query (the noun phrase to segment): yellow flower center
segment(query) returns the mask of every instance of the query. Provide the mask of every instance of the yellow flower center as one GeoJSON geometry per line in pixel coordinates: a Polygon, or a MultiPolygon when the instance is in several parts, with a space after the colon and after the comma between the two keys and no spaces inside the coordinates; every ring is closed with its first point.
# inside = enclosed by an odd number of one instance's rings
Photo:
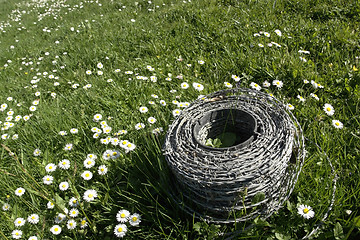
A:
{"type": "Polygon", "coordinates": [[[132,220],[134,222],[138,221],[137,220],[137,217],[133,217],[132,220]]]}
{"type": "Polygon", "coordinates": [[[18,224],[21,224],[22,221],[20,220],[19,219],[18,224]]]}
{"type": "Polygon", "coordinates": [[[103,172],[104,170],[104,168],[99,169],[103,172]]]}
{"type": "Polygon", "coordinates": [[[93,197],[93,194],[89,194],[88,197],[91,198],[93,197]]]}
{"type": "Polygon", "coordinates": [[[35,219],[35,216],[32,216],[31,219],[35,219]]]}
{"type": "Polygon", "coordinates": [[[68,224],[71,226],[73,226],[73,223],[71,222],[68,224]]]}
{"type": "Polygon", "coordinates": [[[17,232],[14,234],[17,236],[20,234],[17,232]]]}
{"type": "Polygon", "coordinates": [[[331,111],[331,108],[329,107],[326,108],[327,111],[331,111]]]}
{"type": "Polygon", "coordinates": [[[23,191],[21,189],[17,191],[20,193],[23,191]]]}
{"type": "Polygon", "coordinates": [[[78,200],[73,200],[74,205],[77,201],[78,200]]]}
{"type": "Polygon", "coordinates": [[[121,218],[125,218],[125,214],[123,213],[121,213],[121,218]]]}
{"type": "Polygon", "coordinates": [[[90,161],[88,161],[87,164],[89,165],[93,162],[90,161]]]}
{"type": "Polygon", "coordinates": [[[61,186],[64,188],[66,188],[66,185],[64,184],[61,186]]]}
{"type": "Polygon", "coordinates": [[[302,211],[306,214],[310,211],[308,210],[310,209],[306,208],[302,211]]]}
{"type": "Polygon", "coordinates": [[[91,175],[88,173],[86,173],[85,176],[88,177],[91,175]]]}
{"type": "Polygon", "coordinates": [[[54,231],[56,232],[60,229],[57,228],[55,228],[54,231]]]}
{"type": "Polygon", "coordinates": [[[81,225],[85,225],[86,224],[86,220],[82,220],[81,223],[81,225]]]}
{"type": "Polygon", "coordinates": [[[120,226],[118,229],[118,232],[122,232],[123,230],[120,226]]]}
{"type": "Polygon", "coordinates": [[[52,169],[54,167],[50,166],[49,165],[49,169],[52,169]]]}
{"type": "Polygon", "coordinates": [[[66,165],[66,162],[61,163],[64,165],[66,165]]]}
{"type": "Polygon", "coordinates": [[[341,124],[338,122],[336,122],[335,125],[338,126],[341,124]]]}

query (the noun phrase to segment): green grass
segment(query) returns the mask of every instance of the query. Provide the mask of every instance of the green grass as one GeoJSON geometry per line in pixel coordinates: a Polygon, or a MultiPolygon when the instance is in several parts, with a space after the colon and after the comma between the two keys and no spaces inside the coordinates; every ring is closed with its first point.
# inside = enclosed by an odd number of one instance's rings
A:
{"type": "Polygon", "coordinates": [[[0,210],[0,234],[2,239],[11,239],[15,219],[37,213],[40,217],[40,224],[20,226],[24,240],[36,234],[39,239],[113,239],[117,213],[121,208],[141,214],[140,226],[129,226],[126,239],[224,239],[233,237],[237,239],[300,239],[317,226],[330,206],[333,182],[333,176],[325,155],[314,146],[316,142],[331,160],[338,178],[334,206],[325,222],[315,235],[317,239],[355,239],[359,237],[360,210],[358,206],[360,194],[359,169],[360,123],[359,30],[360,3],[356,1],[257,1],[213,0],[184,2],[167,0],[139,1],[83,1],[68,0],[65,6],[51,6],[56,15],[45,16],[40,22],[37,16],[46,12],[53,3],[49,1],[45,6],[23,4],[30,1],[0,1],[0,26],[8,21],[12,24],[0,33],[0,104],[6,103],[9,107],[0,113],[1,126],[6,122],[7,112],[12,108],[15,117],[33,114],[28,121],[14,122],[14,127],[1,131],[1,135],[9,133],[9,139],[1,139],[0,164],[0,205],[9,203],[10,211],[0,210]],[[223,89],[225,80],[235,85],[232,75],[241,77],[241,87],[250,87],[251,81],[261,85],[265,81],[281,80],[285,85],[280,89],[273,86],[261,90],[273,94],[286,104],[290,103],[295,107],[293,111],[309,140],[306,144],[308,155],[294,191],[285,206],[265,221],[259,219],[245,223],[219,225],[206,223],[183,212],[168,194],[170,177],[161,149],[168,126],[174,118],[171,112],[177,107],[172,101],[191,102],[200,95],[223,89]],[[128,133],[120,137],[136,145],[136,150],[126,153],[119,147],[101,144],[99,139],[93,138],[92,126],[100,128],[100,123],[92,120],[98,112],[112,129],[112,134],[124,128],[128,133]],[[65,222],[60,223],[63,232],[57,237],[50,232],[56,214],[63,211],[71,197],[81,198],[80,212],[75,230],[67,230],[65,222]],[[57,163],[63,159],[69,159],[72,166],[67,170],[58,169],[53,173],[54,181],[51,185],[44,185],[45,167],[48,163],[57,163]],[[96,166],[90,169],[94,174],[92,180],[86,181],[80,176],[85,169],[83,163],[88,153],[97,154],[96,166]],[[299,204],[307,204],[315,210],[315,217],[306,221],[296,212],[299,204]],[[122,156],[114,160],[105,160],[101,157],[106,149],[118,149],[122,156]],[[82,196],[86,189],[96,189],[99,197],[89,203],[83,201],[82,196]],[[20,24],[7,17],[13,9],[25,10],[20,24]],[[334,116],[327,116],[322,108],[326,102],[335,108],[334,116]],[[108,172],[104,177],[97,174],[97,167],[102,164],[108,166],[108,172]],[[59,182],[70,182],[70,189],[64,192],[59,190],[59,182]],[[331,124],[334,118],[345,124],[343,129],[337,129],[331,124]],[[191,87],[193,82],[204,84],[204,90],[200,92],[191,87]],[[13,194],[18,187],[26,188],[26,193],[20,197],[13,194]],[[41,100],[34,113],[28,109],[37,98],[41,100]],[[87,217],[89,227],[80,230],[80,220],[87,217]],[[321,84],[325,88],[314,88],[311,83],[305,84],[304,79],[321,84]],[[49,200],[54,201],[56,208],[50,211],[46,206],[49,200]],[[135,130],[135,123],[146,123],[145,129],[135,130]],[[165,130],[156,136],[151,131],[160,126],[165,130]],[[63,151],[66,143],[73,143],[73,151],[63,151]],[[103,75],[97,75],[99,61],[103,64],[103,75]],[[188,82],[190,86],[186,91],[180,87],[181,82],[188,82]],[[253,35],[261,31],[270,33],[270,37],[253,35]],[[138,111],[142,105],[150,110],[143,114],[138,111]],[[146,121],[151,116],[158,120],[152,125],[146,121]],[[41,149],[41,156],[33,156],[34,149],[41,149]],[[255,226],[246,232],[240,229],[251,224],[255,226]],[[270,42],[277,42],[282,47],[266,46],[270,42]],[[78,134],[70,134],[70,128],[78,128],[78,134]],[[296,95],[303,96],[307,100],[302,104],[296,95]],[[308,50],[311,54],[300,54],[298,50],[308,50]],[[282,30],[282,37],[275,34],[276,29],[282,30]],[[59,131],[67,131],[67,136],[60,136],[59,131]],[[137,79],[136,76],[146,76],[148,80],[137,79]],[[157,82],[150,81],[151,76],[157,76],[157,82]],[[311,97],[311,93],[317,94],[319,101],[311,97]],[[90,89],[82,89],[86,84],[92,84],[90,89]],[[35,76],[41,81],[31,83],[35,76]],[[20,137],[16,140],[10,138],[15,134],[20,137]],[[162,106],[159,100],[165,100],[167,104],[162,106]],[[147,66],[153,67],[155,71],[148,71],[147,66]],[[170,73],[172,81],[166,80],[170,73]],[[125,71],[134,71],[129,76],[125,71]],[[42,95],[34,96],[38,90],[42,95]],[[91,69],[91,76],[85,73],[91,69]],[[54,99],[50,93],[57,93],[54,99]]]}

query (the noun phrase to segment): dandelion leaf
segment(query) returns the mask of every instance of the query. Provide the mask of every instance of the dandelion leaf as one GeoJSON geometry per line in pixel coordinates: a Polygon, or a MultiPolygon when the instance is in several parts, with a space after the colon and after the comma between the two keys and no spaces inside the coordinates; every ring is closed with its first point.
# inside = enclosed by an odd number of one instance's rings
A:
{"type": "Polygon", "coordinates": [[[336,240],[340,240],[345,238],[345,236],[343,232],[343,229],[340,223],[338,222],[337,222],[334,227],[334,236],[336,240]]]}
{"type": "Polygon", "coordinates": [[[255,204],[264,200],[265,198],[265,193],[263,192],[260,192],[256,193],[254,197],[252,199],[252,204],[255,204]]]}
{"type": "Polygon", "coordinates": [[[234,145],[235,145],[236,139],[236,134],[232,132],[223,132],[225,133],[221,134],[219,138],[222,143],[221,147],[230,147],[234,145]]]}
{"type": "Polygon", "coordinates": [[[65,207],[65,203],[63,199],[64,198],[61,198],[57,193],[55,196],[55,202],[58,207],[60,207],[60,209],[64,209],[65,207]]]}

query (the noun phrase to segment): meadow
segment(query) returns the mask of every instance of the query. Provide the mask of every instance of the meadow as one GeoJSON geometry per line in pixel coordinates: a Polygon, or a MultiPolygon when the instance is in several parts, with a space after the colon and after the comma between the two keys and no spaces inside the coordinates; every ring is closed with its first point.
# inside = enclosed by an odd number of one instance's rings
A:
{"type": "Polygon", "coordinates": [[[148,1],[116,0],[18,0],[10,1],[0,0],[0,208],[0,239],[276,239],[356,239],[360,237],[360,183],[359,179],[360,123],[360,43],[359,38],[360,2],[340,0],[265,1],[245,0],[152,0],[148,1]],[[301,125],[306,141],[307,156],[293,193],[282,208],[267,219],[257,218],[246,223],[220,224],[206,222],[185,213],[169,194],[169,183],[172,179],[162,153],[162,146],[168,127],[179,114],[195,100],[215,91],[236,87],[256,89],[276,97],[294,114],[301,125]],[[305,204],[308,211],[302,211],[305,204]]]}

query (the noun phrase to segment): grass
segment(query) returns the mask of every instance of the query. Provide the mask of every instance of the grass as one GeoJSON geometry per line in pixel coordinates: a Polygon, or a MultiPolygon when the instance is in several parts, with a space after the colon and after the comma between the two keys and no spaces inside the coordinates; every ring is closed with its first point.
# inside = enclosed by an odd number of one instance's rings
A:
{"type": "Polygon", "coordinates": [[[124,209],[141,214],[141,223],[137,227],[128,225],[127,239],[227,239],[298,239],[303,237],[318,225],[330,205],[333,182],[333,176],[325,155],[314,146],[316,142],[331,160],[338,178],[334,206],[325,222],[313,237],[320,239],[355,239],[359,237],[359,163],[360,113],[359,48],[359,26],[360,5],[358,1],[281,1],[236,1],[232,0],[180,1],[161,0],[149,2],[140,0],[136,4],[132,1],[78,1],[72,0],[56,5],[54,1],[48,1],[44,4],[25,1],[0,1],[0,104],[7,103],[7,107],[0,115],[3,128],[10,109],[14,111],[14,117],[33,114],[28,121],[12,119],[13,127],[2,130],[0,161],[0,204],[9,204],[10,210],[0,212],[0,234],[3,239],[11,239],[13,229],[21,229],[25,240],[34,235],[41,239],[113,239],[117,211],[124,209]],[[169,171],[162,155],[161,148],[167,128],[174,118],[172,111],[178,107],[171,101],[191,102],[201,95],[225,88],[224,81],[236,85],[231,75],[239,75],[241,87],[250,87],[251,81],[261,85],[266,81],[280,80],[284,84],[282,88],[271,86],[261,90],[271,93],[286,104],[290,103],[296,108],[292,111],[299,121],[307,138],[308,156],[295,188],[289,200],[281,210],[266,220],[257,219],[252,222],[224,225],[210,224],[187,215],[173,202],[168,194],[169,171]],[[127,130],[127,134],[118,137],[136,145],[136,149],[127,153],[119,147],[101,144],[100,138],[93,138],[92,127],[102,128],[100,123],[92,121],[95,114],[101,114],[114,133],[122,129],[127,130]],[[66,221],[60,223],[63,232],[57,236],[50,232],[57,214],[71,208],[68,203],[72,196],[81,200],[79,217],[75,218],[78,225],[75,230],[67,230],[66,221]],[[53,174],[54,180],[51,185],[44,185],[45,165],[69,158],[72,166],[67,170],[57,169],[53,174]],[[82,163],[90,152],[98,156],[91,180],[85,181],[80,175],[85,169],[82,163]],[[27,218],[33,212],[41,217],[38,225],[27,224],[18,228],[14,227],[14,220],[19,217],[27,218]],[[307,204],[315,210],[315,217],[306,221],[296,212],[299,204],[307,204]],[[121,157],[106,161],[101,157],[107,149],[118,149],[121,157]],[[99,197],[91,202],[84,201],[82,196],[87,189],[96,189],[99,197]],[[322,109],[326,102],[335,108],[334,116],[328,116],[322,109]],[[108,173],[103,176],[96,173],[100,164],[107,165],[108,173]],[[15,21],[9,14],[17,8],[21,14],[21,21],[15,21]],[[336,129],[331,123],[335,118],[345,124],[343,129],[336,129]],[[68,191],[60,191],[58,185],[64,181],[71,183],[68,191]],[[205,88],[200,92],[191,87],[193,82],[201,83],[205,88]],[[14,194],[19,186],[27,190],[21,198],[14,194]],[[303,79],[321,84],[324,88],[315,88],[303,79]],[[41,101],[31,113],[29,108],[37,98],[41,101]],[[147,124],[143,130],[136,130],[135,125],[140,122],[147,124]],[[253,35],[261,31],[270,33],[270,37],[253,35]],[[72,151],[63,151],[67,143],[73,143],[72,151]],[[56,207],[51,210],[46,207],[48,201],[53,201],[56,207]],[[83,229],[79,227],[84,217],[89,225],[83,229]],[[158,120],[153,124],[146,122],[151,115],[158,120]],[[164,131],[156,135],[151,132],[161,126],[164,131]],[[182,82],[190,83],[187,90],[179,87],[182,82]],[[140,106],[146,106],[149,112],[139,113],[140,106]],[[256,226],[247,231],[240,231],[249,224],[256,226]],[[281,44],[280,48],[266,45],[271,42],[281,44]],[[41,150],[39,157],[32,154],[36,148],[41,150]],[[301,103],[296,95],[303,96],[307,100],[301,103]],[[78,128],[78,134],[69,133],[72,128],[78,128]],[[310,97],[311,93],[316,93],[320,100],[310,97]],[[283,32],[281,37],[275,33],[276,28],[283,32]],[[67,136],[60,136],[59,131],[67,131],[67,136]],[[150,81],[150,76],[156,76],[157,82],[150,81]],[[12,140],[13,134],[18,134],[18,140],[12,140]],[[165,100],[166,106],[160,105],[159,100],[165,100]],[[102,70],[97,67],[99,61],[103,64],[102,70]],[[300,49],[311,53],[299,53],[300,49]],[[149,79],[137,79],[140,75],[149,79]],[[85,73],[91,69],[91,76],[85,73]],[[91,87],[83,89],[89,83],[91,87]],[[151,72],[147,66],[154,68],[151,72]]]}

